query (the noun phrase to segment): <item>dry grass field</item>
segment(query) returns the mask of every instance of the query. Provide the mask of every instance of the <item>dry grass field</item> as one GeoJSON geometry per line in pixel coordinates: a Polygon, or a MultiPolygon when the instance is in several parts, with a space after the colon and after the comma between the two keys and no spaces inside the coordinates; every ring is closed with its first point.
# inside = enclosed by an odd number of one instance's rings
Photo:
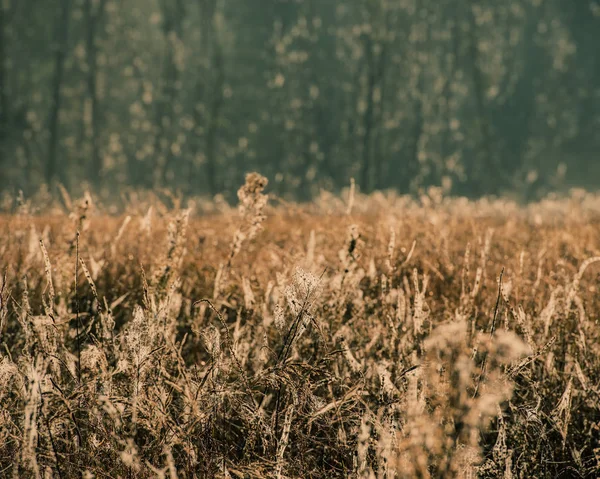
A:
{"type": "Polygon", "coordinates": [[[539,478],[600,477],[600,197],[582,192],[522,207],[508,200],[445,199],[434,189],[417,199],[380,194],[365,197],[350,190],[340,198],[324,194],[311,204],[299,205],[266,198],[264,178],[251,174],[239,192],[239,208],[218,204],[165,205],[157,199],[137,199],[118,214],[109,214],[89,197],[73,201],[65,195],[60,207],[49,204],[36,213],[26,202],[0,218],[0,477],[25,478],[334,478],[539,478]]]}

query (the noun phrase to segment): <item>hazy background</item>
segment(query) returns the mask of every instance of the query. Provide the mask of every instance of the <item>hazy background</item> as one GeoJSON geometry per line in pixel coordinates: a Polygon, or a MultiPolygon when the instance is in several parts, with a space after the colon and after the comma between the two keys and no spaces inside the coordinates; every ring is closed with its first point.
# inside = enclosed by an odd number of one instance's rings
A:
{"type": "Polygon", "coordinates": [[[189,195],[231,194],[242,183],[245,171],[257,170],[271,179],[270,190],[295,199],[307,199],[321,188],[338,191],[353,177],[363,191],[389,188],[412,193],[422,186],[439,185],[452,194],[480,195],[510,192],[526,199],[574,185],[596,188],[600,174],[600,0],[0,0],[0,190],[35,192],[45,185],[55,188],[59,182],[75,193],[88,186],[106,195],[127,187],[149,189],[168,188],[189,195]]]}

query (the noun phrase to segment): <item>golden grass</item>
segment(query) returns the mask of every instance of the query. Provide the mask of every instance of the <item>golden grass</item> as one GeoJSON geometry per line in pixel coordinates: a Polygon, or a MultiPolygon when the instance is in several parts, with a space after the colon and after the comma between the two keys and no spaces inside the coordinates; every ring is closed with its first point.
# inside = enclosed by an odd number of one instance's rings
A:
{"type": "Polygon", "coordinates": [[[310,204],[266,203],[263,178],[251,175],[240,194],[240,209],[197,203],[190,210],[165,208],[160,202],[130,204],[122,216],[107,215],[89,201],[67,202],[71,210],[32,215],[25,209],[0,216],[0,269],[7,272],[0,285],[0,477],[15,477],[365,477],[597,477],[600,473],[600,357],[598,315],[600,308],[600,197],[579,192],[526,207],[504,200],[469,201],[441,198],[435,189],[417,200],[389,195],[321,197],[310,204]]]}

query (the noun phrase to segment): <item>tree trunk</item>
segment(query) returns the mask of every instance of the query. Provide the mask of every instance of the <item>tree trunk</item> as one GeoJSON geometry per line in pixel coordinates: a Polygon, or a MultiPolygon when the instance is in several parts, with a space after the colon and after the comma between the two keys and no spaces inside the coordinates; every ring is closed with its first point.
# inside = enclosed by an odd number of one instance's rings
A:
{"type": "Polygon", "coordinates": [[[190,158],[187,169],[188,173],[188,193],[192,194],[198,191],[198,186],[201,181],[200,168],[197,160],[198,154],[201,150],[206,154],[206,135],[207,115],[204,108],[207,102],[207,94],[210,94],[209,82],[210,70],[210,65],[212,61],[212,53],[216,42],[215,35],[214,24],[217,4],[217,0],[199,0],[199,4],[201,11],[201,33],[200,48],[206,55],[200,62],[196,75],[196,82],[194,88],[194,100],[193,117],[196,131],[202,129],[203,133],[195,133],[190,141],[190,158]]]}
{"type": "Polygon", "coordinates": [[[95,13],[92,4],[94,0],[86,0],[85,7],[85,14],[87,22],[86,54],[87,68],[87,86],[90,103],[90,121],[88,135],[91,147],[91,153],[89,175],[88,179],[96,178],[99,187],[102,186],[102,159],[99,146],[100,124],[100,117],[98,105],[99,101],[97,87],[97,51],[96,44],[97,30],[103,16],[106,0],[101,0],[95,13]]]}
{"type": "Polygon", "coordinates": [[[158,163],[156,166],[154,182],[155,187],[166,185],[169,171],[172,166],[173,154],[171,147],[174,137],[174,112],[178,94],[177,85],[180,79],[179,67],[176,63],[176,47],[173,43],[172,36],[179,40],[183,40],[183,30],[182,25],[185,14],[184,3],[180,0],[162,2],[162,9],[164,20],[163,33],[167,46],[161,95],[157,103],[157,116],[156,120],[157,132],[155,143],[155,152],[158,163]],[[167,147],[164,151],[161,144],[162,139],[166,140],[167,147]]]}
{"type": "Polygon", "coordinates": [[[223,92],[223,88],[225,81],[225,74],[221,46],[215,40],[214,67],[217,72],[217,77],[213,91],[214,98],[211,109],[211,117],[206,139],[207,182],[212,197],[219,192],[219,187],[216,170],[216,149],[221,110],[224,102],[223,92]]]}
{"type": "Polygon", "coordinates": [[[0,168],[4,162],[7,155],[6,148],[6,140],[8,136],[9,120],[9,101],[7,87],[6,58],[5,33],[5,17],[4,6],[2,2],[0,2],[0,168]]]}
{"type": "Polygon", "coordinates": [[[485,80],[480,65],[476,20],[473,10],[473,5],[469,3],[467,7],[468,35],[468,48],[471,65],[471,78],[474,90],[474,96],[477,113],[479,130],[481,140],[482,164],[488,166],[478,173],[479,177],[473,178],[472,185],[477,188],[474,192],[476,196],[486,193],[497,194],[506,186],[506,174],[498,163],[498,157],[491,124],[485,100],[485,80]]]}
{"type": "Polygon", "coordinates": [[[361,185],[363,192],[367,193],[370,191],[371,163],[371,140],[374,118],[374,92],[376,84],[376,75],[373,54],[373,47],[371,38],[367,37],[365,49],[367,64],[368,85],[367,88],[367,103],[365,113],[363,118],[364,132],[362,150],[362,160],[361,185]]]}
{"type": "Polygon", "coordinates": [[[49,119],[49,135],[48,156],[45,174],[46,181],[50,186],[57,178],[64,182],[66,168],[63,167],[61,171],[58,170],[58,148],[60,133],[60,122],[59,118],[61,107],[63,81],[64,79],[65,60],[67,55],[69,23],[70,18],[71,4],[70,0],[63,0],[59,16],[56,25],[54,44],[55,52],[55,61],[54,78],[52,84],[52,101],[49,119]]]}

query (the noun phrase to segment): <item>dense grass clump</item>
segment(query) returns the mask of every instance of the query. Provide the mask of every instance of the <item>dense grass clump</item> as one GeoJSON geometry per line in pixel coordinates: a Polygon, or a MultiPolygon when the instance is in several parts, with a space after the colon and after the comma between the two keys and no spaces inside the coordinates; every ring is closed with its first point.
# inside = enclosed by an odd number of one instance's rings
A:
{"type": "Polygon", "coordinates": [[[579,193],[523,207],[506,200],[444,199],[433,189],[418,199],[386,195],[332,197],[325,194],[309,205],[268,202],[265,179],[252,173],[240,191],[237,210],[222,203],[167,207],[157,200],[132,202],[124,216],[108,215],[87,197],[34,215],[25,204],[0,220],[0,477],[244,478],[593,477],[600,476],[600,295],[600,198],[579,193]]]}

